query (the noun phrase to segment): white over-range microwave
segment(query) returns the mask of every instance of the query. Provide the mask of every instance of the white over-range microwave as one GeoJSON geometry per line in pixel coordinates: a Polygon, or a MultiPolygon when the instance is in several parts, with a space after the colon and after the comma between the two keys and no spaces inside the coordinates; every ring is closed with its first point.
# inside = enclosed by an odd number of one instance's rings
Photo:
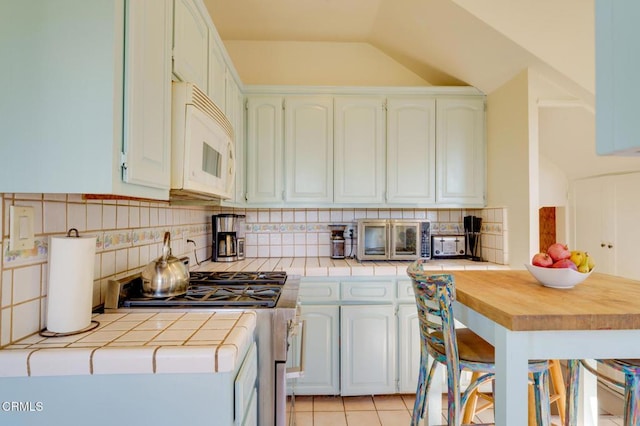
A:
{"type": "Polygon", "coordinates": [[[192,83],[184,82],[173,82],[172,93],[172,128],[171,199],[191,198],[210,199],[227,199],[231,197],[235,175],[234,133],[231,124],[225,115],[205,93],[192,83]]]}
{"type": "Polygon", "coordinates": [[[357,259],[362,260],[411,260],[421,258],[431,259],[431,229],[430,222],[426,220],[388,219],[362,219],[357,221],[357,259]]]}

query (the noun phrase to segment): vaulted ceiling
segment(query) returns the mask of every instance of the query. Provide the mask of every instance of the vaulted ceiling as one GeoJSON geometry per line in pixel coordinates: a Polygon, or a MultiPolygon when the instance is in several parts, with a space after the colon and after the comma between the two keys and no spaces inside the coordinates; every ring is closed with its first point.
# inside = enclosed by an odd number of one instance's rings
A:
{"type": "Polygon", "coordinates": [[[473,85],[488,94],[525,68],[534,68],[574,97],[592,102],[594,90],[594,59],[593,0],[517,0],[367,0],[203,0],[223,41],[308,41],[361,42],[370,44],[434,85],[473,85]]]}

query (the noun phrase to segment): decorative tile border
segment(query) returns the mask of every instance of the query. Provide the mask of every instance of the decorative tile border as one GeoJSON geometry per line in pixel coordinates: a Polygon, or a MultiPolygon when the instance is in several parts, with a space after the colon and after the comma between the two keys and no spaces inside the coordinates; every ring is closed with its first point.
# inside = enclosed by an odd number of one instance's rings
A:
{"type": "Polygon", "coordinates": [[[34,241],[34,248],[27,250],[23,250],[9,251],[9,242],[5,240],[4,245],[3,255],[4,261],[3,266],[5,269],[15,267],[46,262],[48,258],[48,237],[36,238],[34,241]]]}

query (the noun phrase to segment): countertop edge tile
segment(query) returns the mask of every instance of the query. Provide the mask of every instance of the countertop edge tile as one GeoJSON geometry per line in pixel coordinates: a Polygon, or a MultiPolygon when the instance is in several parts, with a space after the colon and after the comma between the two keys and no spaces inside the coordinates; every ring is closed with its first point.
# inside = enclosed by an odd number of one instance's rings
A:
{"type": "Polygon", "coordinates": [[[28,375],[28,360],[29,356],[35,349],[12,349],[8,350],[0,350],[0,377],[20,377],[28,375]]]}
{"type": "Polygon", "coordinates": [[[51,348],[49,349],[34,350],[30,355],[28,359],[29,376],[60,376],[87,375],[91,375],[91,356],[95,348],[51,348]]]}
{"type": "Polygon", "coordinates": [[[153,373],[153,360],[155,348],[150,346],[146,347],[134,346],[129,347],[105,347],[97,349],[93,354],[92,359],[92,374],[98,375],[103,374],[149,374],[153,373]]]}

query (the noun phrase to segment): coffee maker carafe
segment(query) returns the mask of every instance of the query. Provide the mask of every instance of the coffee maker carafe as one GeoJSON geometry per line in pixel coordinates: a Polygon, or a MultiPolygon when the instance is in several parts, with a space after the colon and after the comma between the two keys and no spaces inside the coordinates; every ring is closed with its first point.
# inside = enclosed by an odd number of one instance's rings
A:
{"type": "Polygon", "coordinates": [[[345,243],[344,232],[347,225],[328,225],[331,232],[331,256],[329,256],[333,259],[344,259],[345,257],[344,250],[345,252],[345,243]]]}
{"type": "Polygon", "coordinates": [[[229,262],[238,260],[236,222],[238,215],[232,214],[220,214],[212,216],[213,232],[213,247],[212,260],[218,262],[229,262]]]}

